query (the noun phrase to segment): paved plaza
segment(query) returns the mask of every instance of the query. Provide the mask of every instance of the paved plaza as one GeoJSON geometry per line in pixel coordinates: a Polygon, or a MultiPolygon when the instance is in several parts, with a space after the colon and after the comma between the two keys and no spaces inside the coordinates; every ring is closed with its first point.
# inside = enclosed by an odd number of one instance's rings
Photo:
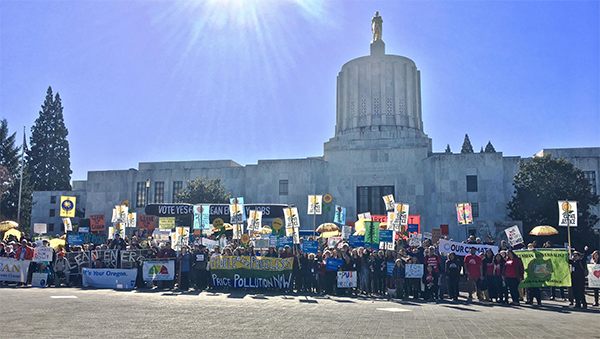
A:
{"type": "Polygon", "coordinates": [[[586,311],[580,311],[567,307],[568,302],[545,301],[542,307],[524,305],[517,307],[486,304],[401,302],[378,299],[247,294],[241,291],[230,293],[191,292],[184,294],[176,292],[155,290],[126,292],[109,290],[10,288],[1,288],[3,333],[0,337],[9,338],[50,337],[154,338],[217,337],[276,337],[299,338],[317,337],[330,338],[360,337],[367,338],[383,337],[402,338],[600,338],[600,309],[593,307],[586,311]]]}

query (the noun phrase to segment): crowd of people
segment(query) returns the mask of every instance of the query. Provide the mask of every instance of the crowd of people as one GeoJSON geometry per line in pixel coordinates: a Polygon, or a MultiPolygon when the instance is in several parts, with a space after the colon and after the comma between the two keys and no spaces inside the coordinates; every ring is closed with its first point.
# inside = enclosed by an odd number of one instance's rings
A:
{"type": "MultiPolygon", "coordinates": [[[[405,240],[398,240],[394,250],[385,250],[362,247],[352,248],[345,240],[328,247],[327,241],[320,241],[318,253],[302,253],[300,246],[296,245],[259,250],[231,238],[225,247],[214,246],[210,249],[197,242],[190,246],[183,246],[176,252],[169,241],[158,241],[149,236],[135,235],[123,238],[118,235],[102,244],[84,244],[80,246],[58,246],[54,251],[53,260],[46,262],[31,262],[29,272],[28,283],[33,272],[49,273],[49,281],[56,286],[76,286],[81,284],[80,272],[74,271],[66,258],[67,253],[96,250],[145,250],[144,259],[171,259],[176,261],[176,277],[173,281],[144,282],[139,273],[136,287],[141,288],[177,288],[184,291],[193,288],[197,290],[218,289],[211,284],[209,261],[219,256],[260,256],[276,258],[293,258],[292,283],[286,293],[368,296],[429,301],[450,300],[458,302],[461,290],[465,291],[466,301],[472,303],[474,294],[479,301],[518,305],[524,300],[528,304],[542,304],[543,295],[554,300],[558,294],[577,308],[587,308],[586,293],[587,263],[600,264],[599,250],[592,251],[586,246],[583,252],[573,251],[570,259],[572,287],[534,288],[520,289],[519,285],[524,277],[525,269],[520,258],[505,241],[500,243],[498,254],[488,250],[479,255],[473,246],[469,254],[463,257],[450,253],[444,255],[430,239],[425,239],[420,246],[409,246],[405,240]],[[337,271],[356,271],[358,276],[356,288],[337,288],[337,271]],[[423,264],[423,275],[408,277],[406,266],[410,264],[423,264]],[[340,264],[334,270],[326,263],[333,258],[340,264]]],[[[0,243],[0,257],[11,258],[18,260],[32,260],[35,246],[50,246],[47,240],[34,242],[10,237],[0,243]]],[[[99,257],[87,265],[91,268],[103,268],[104,264],[99,257]]],[[[593,290],[593,306],[598,306],[599,292],[597,288],[593,290]]],[[[464,243],[481,244],[480,239],[471,236],[464,243]]],[[[538,248],[535,242],[528,245],[528,249],[538,248]]],[[[542,248],[551,248],[550,243],[545,243],[542,248]]]]}

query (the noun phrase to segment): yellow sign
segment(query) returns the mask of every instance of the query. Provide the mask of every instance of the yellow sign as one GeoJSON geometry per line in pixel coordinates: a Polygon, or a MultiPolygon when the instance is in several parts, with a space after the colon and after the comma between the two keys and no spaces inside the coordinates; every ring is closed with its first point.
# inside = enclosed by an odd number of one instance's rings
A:
{"type": "Polygon", "coordinates": [[[283,220],[279,218],[275,218],[272,223],[272,228],[277,231],[278,231],[282,228],[283,224],[283,220]]]}
{"type": "Polygon", "coordinates": [[[323,196],[323,202],[327,203],[331,203],[333,199],[332,195],[328,193],[323,196]]]}
{"type": "Polygon", "coordinates": [[[175,228],[175,217],[160,217],[159,220],[159,229],[171,229],[175,228]]]}
{"type": "Polygon", "coordinates": [[[60,203],[60,217],[71,218],[75,218],[76,197],[70,196],[61,196],[60,203]]]}
{"type": "Polygon", "coordinates": [[[224,222],[223,219],[219,218],[217,218],[213,220],[213,227],[216,229],[220,229],[224,226],[224,222]]]}

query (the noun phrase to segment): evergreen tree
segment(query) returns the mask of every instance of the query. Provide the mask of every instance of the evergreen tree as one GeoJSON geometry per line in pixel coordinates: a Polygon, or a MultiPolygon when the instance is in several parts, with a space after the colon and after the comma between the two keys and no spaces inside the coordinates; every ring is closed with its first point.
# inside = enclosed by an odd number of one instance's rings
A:
{"type": "Polygon", "coordinates": [[[488,141],[488,142],[485,148],[484,152],[487,153],[495,153],[496,151],[494,147],[491,143],[491,141],[488,141]]]}
{"type": "Polygon", "coordinates": [[[9,134],[7,119],[0,120],[0,165],[5,167],[10,174],[15,174],[19,164],[19,148],[15,144],[16,132],[9,134]]]}
{"type": "Polygon", "coordinates": [[[33,127],[30,140],[31,148],[28,153],[28,164],[33,189],[37,191],[71,190],[71,186],[70,182],[71,176],[69,144],[67,140],[68,131],[64,123],[63,114],[63,109],[60,97],[58,93],[53,97],[52,88],[49,87],[43,104],[33,127]]]}
{"type": "Polygon", "coordinates": [[[452,152],[448,143],[447,146],[445,150],[446,155],[447,154],[451,154],[452,152]]]}
{"type": "Polygon", "coordinates": [[[15,188],[18,195],[18,181],[19,159],[19,149],[15,144],[16,133],[9,134],[8,124],[5,119],[0,122],[0,165],[3,169],[2,187],[3,187],[0,204],[0,214],[3,219],[14,219],[16,216],[17,197],[15,200],[13,195],[15,188]]]}
{"type": "Polygon", "coordinates": [[[473,148],[470,141],[468,134],[465,134],[465,136],[463,144],[461,149],[461,153],[463,154],[470,153],[474,153],[473,148]]]}

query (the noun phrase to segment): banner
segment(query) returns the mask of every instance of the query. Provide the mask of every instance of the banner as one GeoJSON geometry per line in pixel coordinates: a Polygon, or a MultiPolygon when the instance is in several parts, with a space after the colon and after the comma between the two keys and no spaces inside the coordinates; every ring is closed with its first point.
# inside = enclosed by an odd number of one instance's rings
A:
{"type": "Polygon", "coordinates": [[[137,227],[140,229],[145,229],[151,232],[157,227],[157,217],[152,215],[139,215],[137,218],[137,227]]]}
{"type": "Polygon", "coordinates": [[[337,272],[337,287],[340,288],[353,288],[357,287],[357,272],[355,271],[341,271],[337,272]]]}
{"type": "Polygon", "coordinates": [[[591,288],[600,288],[600,264],[588,264],[588,287],[591,288]]]}
{"type": "Polygon", "coordinates": [[[506,229],[505,230],[506,236],[507,234],[508,241],[511,246],[515,246],[515,245],[524,243],[524,241],[519,229],[517,225],[512,226],[506,229]]]}
{"type": "Polygon", "coordinates": [[[175,260],[152,260],[150,261],[144,261],[143,266],[143,279],[146,281],[171,280],[174,280],[175,272],[175,260]]]}
{"type": "Polygon", "coordinates": [[[318,250],[318,241],[314,241],[304,240],[301,246],[302,253],[310,253],[317,254],[318,250]]]}
{"type": "Polygon", "coordinates": [[[105,230],[105,220],[104,215],[90,215],[89,220],[90,218],[90,230],[93,232],[101,232],[105,230]]]}
{"type": "Polygon", "coordinates": [[[171,229],[175,228],[175,217],[160,217],[159,220],[159,228],[162,229],[171,229]]]}
{"type": "Polygon", "coordinates": [[[382,197],[384,201],[386,208],[387,211],[390,211],[394,209],[395,199],[394,201],[394,196],[393,194],[389,194],[382,197]]]}
{"type": "Polygon", "coordinates": [[[75,217],[76,205],[76,197],[72,196],[61,196],[60,201],[60,212],[59,216],[65,218],[73,218],[75,217]]]}
{"type": "Polygon", "coordinates": [[[417,278],[421,279],[423,277],[424,271],[424,265],[422,264],[406,264],[405,267],[405,277],[408,278],[417,278]]]}
{"type": "Polygon", "coordinates": [[[51,247],[35,247],[34,249],[34,253],[33,260],[31,261],[38,262],[51,262],[53,259],[53,248],[51,247]]]}
{"type": "Polygon", "coordinates": [[[209,263],[212,282],[214,287],[248,288],[267,288],[286,289],[290,287],[292,276],[293,258],[275,258],[248,256],[221,256],[216,258],[211,259],[209,263]]]}
{"type": "Polygon", "coordinates": [[[29,266],[31,261],[27,260],[18,260],[10,258],[0,258],[0,281],[13,282],[26,282],[27,279],[29,266]]]}
{"type": "Polygon", "coordinates": [[[193,210],[193,229],[203,229],[205,230],[210,229],[210,205],[205,205],[197,204],[199,205],[194,205],[193,210]]]}
{"type": "Polygon", "coordinates": [[[457,203],[456,206],[458,224],[464,225],[467,224],[473,224],[472,208],[470,203],[457,203]]]}
{"type": "Polygon", "coordinates": [[[250,210],[247,222],[248,222],[248,230],[251,231],[259,230],[262,226],[262,211],[258,210],[250,210]]]}
{"type": "Polygon", "coordinates": [[[524,279],[518,287],[523,288],[557,286],[571,286],[571,276],[567,250],[549,250],[537,249],[535,250],[525,250],[515,251],[515,254],[523,261],[523,265],[525,270],[524,279]]]}
{"type": "Polygon", "coordinates": [[[310,215],[321,215],[322,213],[322,200],[323,196],[321,195],[308,195],[308,209],[307,214],[310,215]]]}
{"type": "Polygon", "coordinates": [[[443,239],[439,239],[439,249],[440,253],[446,253],[444,254],[453,253],[459,256],[465,256],[470,253],[470,248],[475,248],[478,255],[483,255],[487,249],[491,249],[494,254],[498,253],[498,247],[493,245],[473,244],[469,244],[456,242],[443,239]]]}
{"type": "Polygon", "coordinates": [[[45,234],[47,231],[47,224],[45,223],[34,223],[33,232],[37,234],[45,234]]]}
{"type": "Polygon", "coordinates": [[[133,289],[135,286],[137,275],[137,269],[98,269],[82,268],[82,281],[83,287],[109,288],[116,289],[133,289]]]}
{"type": "Polygon", "coordinates": [[[365,227],[365,231],[364,240],[365,244],[371,244],[372,247],[375,243],[378,249],[379,245],[379,223],[368,221],[364,221],[365,227]]]}
{"type": "Polygon", "coordinates": [[[559,226],[566,226],[577,227],[577,201],[558,201],[559,215],[559,226]]]}
{"type": "Polygon", "coordinates": [[[332,222],[343,225],[346,223],[346,208],[338,205],[336,205],[335,208],[334,217],[334,221],[332,222]]]}

